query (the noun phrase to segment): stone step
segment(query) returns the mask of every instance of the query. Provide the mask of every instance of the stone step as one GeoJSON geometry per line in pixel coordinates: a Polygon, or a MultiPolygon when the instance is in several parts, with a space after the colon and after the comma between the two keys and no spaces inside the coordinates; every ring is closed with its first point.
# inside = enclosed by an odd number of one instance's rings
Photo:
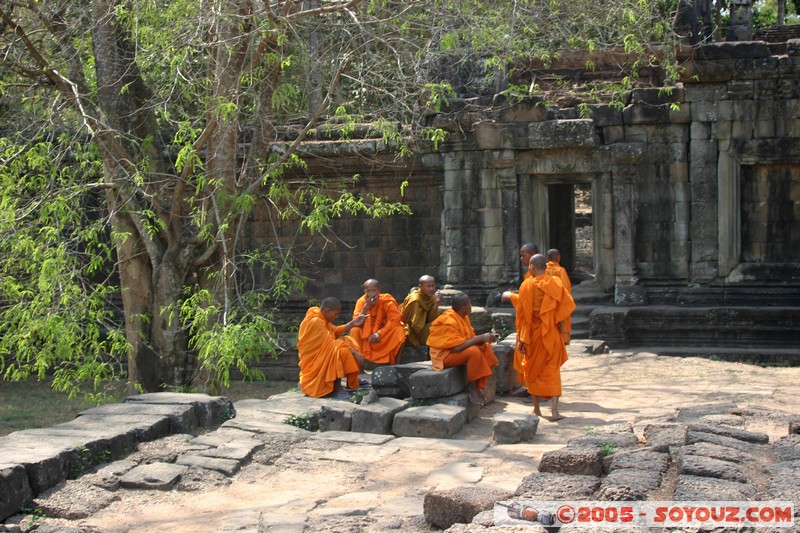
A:
{"type": "Polygon", "coordinates": [[[400,437],[450,438],[462,429],[467,420],[467,413],[465,408],[451,405],[438,404],[427,406],[412,407],[395,415],[392,425],[392,433],[400,437]]]}

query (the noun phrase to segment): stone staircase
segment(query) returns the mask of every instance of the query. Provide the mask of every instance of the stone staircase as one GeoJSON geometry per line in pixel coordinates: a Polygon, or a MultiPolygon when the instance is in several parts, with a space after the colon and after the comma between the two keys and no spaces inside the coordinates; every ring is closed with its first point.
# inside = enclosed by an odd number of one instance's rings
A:
{"type": "Polygon", "coordinates": [[[598,307],[603,307],[611,305],[613,301],[613,295],[600,289],[592,283],[585,282],[578,285],[573,286],[572,295],[576,304],[576,308],[571,317],[572,330],[571,339],[587,339],[591,338],[591,330],[590,317],[594,309],[598,307]]]}

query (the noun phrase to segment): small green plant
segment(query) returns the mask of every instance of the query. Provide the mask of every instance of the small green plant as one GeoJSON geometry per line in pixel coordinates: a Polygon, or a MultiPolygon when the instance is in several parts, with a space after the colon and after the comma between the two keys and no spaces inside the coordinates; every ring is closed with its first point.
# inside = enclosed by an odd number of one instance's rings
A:
{"type": "Polygon", "coordinates": [[[103,463],[107,463],[110,461],[112,454],[110,450],[101,450],[95,454],[95,463],[99,464],[103,463]]]}
{"type": "Polygon", "coordinates": [[[284,423],[302,429],[306,430],[310,430],[311,424],[311,419],[312,415],[311,412],[297,415],[290,415],[285,419],[284,423]]]}
{"type": "Polygon", "coordinates": [[[602,444],[602,453],[604,457],[606,457],[614,454],[615,450],[615,447],[613,443],[608,441],[604,441],[602,444]]]}
{"type": "Polygon", "coordinates": [[[92,465],[92,455],[89,449],[84,446],[75,446],[76,454],[75,461],[70,464],[69,475],[69,479],[75,479],[79,477],[90,469],[92,465]]]}
{"type": "Polygon", "coordinates": [[[350,402],[357,404],[361,404],[364,398],[369,394],[370,390],[368,389],[357,389],[351,393],[350,402]]]}
{"type": "Polygon", "coordinates": [[[19,514],[31,515],[31,521],[34,522],[46,517],[44,510],[40,507],[23,506],[19,510],[19,514]]]}

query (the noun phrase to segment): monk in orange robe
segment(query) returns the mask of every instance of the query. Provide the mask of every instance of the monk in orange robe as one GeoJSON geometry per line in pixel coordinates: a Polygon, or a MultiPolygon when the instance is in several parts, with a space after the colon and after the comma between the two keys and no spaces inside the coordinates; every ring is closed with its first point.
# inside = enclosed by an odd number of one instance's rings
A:
{"type": "Polygon", "coordinates": [[[530,267],[535,276],[524,282],[519,300],[531,302],[530,311],[526,306],[524,312],[526,316],[530,315],[531,319],[523,324],[518,333],[518,350],[523,354],[522,371],[524,380],[533,399],[535,415],[541,416],[539,397],[551,397],[552,421],[563,419],[558,410],[559,399],[562,393],[560,367],[567,361],[567,352],[561,336],[564,321],[575,308],[575,303],[558,278],[554,278],[546,273],[546,258],[538,253],[531,258],[530,267]]]}
{"type": "Polygon", "coordinates": [[[476,334],[470,322],[471,304],[470,298],[465,293],[457,293],[453,295],[451,308],[443,312],[431,325],[427,343],[429,347],[432,365],[435,370],[463,365],[467,366],[467,390],[470,402],[479,405],[483,404],[483,393],[487,380],[493,373],[492,369],[499,362],[491,346],[497,339],[493,333],[476,334]]]}
{"type": "MultiPolygon", "coordinates": [[[[565,289],[572,295],[572,288],[570,279],[565,268],[560,265],[561,255],[559,250],[555,249],[551,249],[547,251],[547,266],[546,270],[547,274],[560,279],[565,289]]],[[[564,322],[562,337],[565,345],[570,345],[571,323],[569,316],[564,322]]]]}
{"type": "Polygon", "coordinates": [[[300,377],[300,389],[306,395],[319,398],[331,394],[345,395],[341,385],[341,378],[346,376],[348,388],[354,389],[359,388],[360,363],[364,361],[352,339],[342,335],[352,328],[364,322],[364,317],[359,317],[343,325],[337,326],[333,324],[341,311],[341,305],[338,299],[330,297],[322,300],[320,307],[310,307],[299,327],[297,348],[299,357],[300,377]]]}
{"type": "Polygon", "coordinates": [[[419,280],[419,285],[411,290],[402,303],[401,309],[403,323],[407,334],[406,343],[414,347],[425,346],[431,323],[440,315],[439,306],[441,295],[436,289],[435,278],[429,275],[423,275],[419,280]]]}
{"type": "MultiPolygon", "coordinates": [[[[530,260],[532,256],[539,253],[539,248],[537,244],[531,243],[524,243],[520,249],[519,254],[520,261],[525,270],[523,282],[532,277],[529,267],[530,260]]],[[[513,362],[517,375],[517,380],[522,386],[512,391],[511,395],[525,397],[529,396],[522,375],[522,364],[523,356],[516,347],[513,362]]],[[[501,301],[509,301],[516,310],[515,323],[515,329],[519,332],[521,325],[521,320],[528,320],[521,316],[519,307],[520,295],[522,291],[522,284],[519,292],[506,291],[501,294],[501,301]]]]}
{"type": "Polygon", "coordinates": [[[406,333],[402,323],[402,317],[398,304],[394,297],[387,293],[381,293],[379,281],[370,278],[364,284],[364,294],[356,303],[353,316],[363,315],[365,318],[363,326],[351,328],[350,335],[357,343],[358,349],[365,359],[378,364],[392,364],[396,362],[397,355],[406,339],[406,333]]]}

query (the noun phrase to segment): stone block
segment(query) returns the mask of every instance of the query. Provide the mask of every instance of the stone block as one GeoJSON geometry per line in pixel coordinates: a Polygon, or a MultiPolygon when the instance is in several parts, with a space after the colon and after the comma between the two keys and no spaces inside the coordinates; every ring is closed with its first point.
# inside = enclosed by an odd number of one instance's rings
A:
{"type": "Polygon", "coordinates": [[[663,477],[662,473],[656,470],[643,470],[632,468],[621,468],[613,471],[603,480],[598,493],[598,499],[605,501],[639,501],[646,500],[649,493],[659,488],[663,477]]]}
{"type": "Polygon", "coordinates": [[[429,348],[426,346],[420,346],[416,347],[406,344],[402,348],[398,358],[399,364],[404,364],[430,361],[429,348]]]}
{"type": "MultiPolygon", "coordinates": [[[[92,485],[86,485],[74,480],[70,480],[47,491],[35,499],[32,505],[44,515],[49,518],[71,520],[80,520],[91,516],[105,508],[112,503],[119,500],[120,496],[111,491],[92,485]]],[[[70,530],[58,528],[65,533],[70,530]]]]}
{"type": "Polygon", "coordinates": [[[170,463],[163,463],[159,462],[139,466],[129,471],[119,480],[122,488],[156,490],[170,490],[177,482],[184,473],[188,470],[188,466],[183,466],[170,463]]]}
{"type": "Polygon", "coordinates": [[[796,418],[791,420],[790,420],[788,424],[788,433],[791,434],[800,434],[800,418],[796,418]]]}
{"type": "Polygon", "coordinates": [[[504,491],[488,489],[481,487],[460,487],[446,490],[435,490],[427,493],[424,498],[423,507],[426,522],[441,529],[446,529],[457,523],[470,523],[480,512],[492,509],[495,503],[509,498],[510,494],[504,491]]]}
{"type": "Polygon", "coordinates": [[[387,365],[381,366],[375,369],[372,374],[372,385],[374,390],[381,396],[389,396],[399,398],[406,398],[411,396],[410,385],[409,381],[412,374],[421,370],[431,370],[431,364],[429,360],[426,361],[411,362],[394,365],[387,365]]]}
{"type": "Polygon", "coordinates": [[[572,475],[561,473],[550,473],[536,472],[525,477],[516,490],[516,494],[520,499],[539,500],[591,500],[595,491],[600,485],[600,479],[593,475],[572,475]]]}
{"type": "Polygon", "coordinates": [[[632,104],[624,108],[622,112],[624,125],[649,124],[660,124],[667,123],[669,119],[669,105],[652,106],[641,104],[632,104]]]}
{"type": "Polygon", "coordinates": [[[466,410],[467,417],[466,419],[467,423],[471,422],[480,412],[481,406],[469,402],[468,394],[466,392],[462,392],[449,397],[438,399],[433,399],[433,402],[465,408],[466,410]]]}
{"type": "Polygon", "coordinates": [[[678,473],[680,474],[704,477],[709,477],[744,483],[748,483],[748,478],[741,466],[734,463],[708,457],[687,454],[682,451],[678,456],[677,465],[678,473]]]}
{"type": "Polygon", "coordinates": [[[351,431],[356,432],[384,434],[391,434],[393,420],[396,414],[409,407],[409,402],[393,398],[380,398],[377,402],[364,406],[360,406],[353,411],[351,422],[351,431]]]}
{"type": "Polygon", "coordinates": [[[759,444],[765,444],[769,443],[769,436],[763,433],[757,432],[752,432],[728,426],[712,424],[691,424],[687,427],[689,431],[701,432],[724,436],[747,442],[759,444]]]}
{"type": "Polygon", "coordinates": [[[462,365],[457,367],[446,368],[440,371],[430,370],[420,370],[411,374],[409,378],[410,392],[411,397],[418,399],[422,399],[451,396],[459,392],[463,391],[466,385],[466,367],[462,365]]]}
{"type": "Polygon", "coordinates": [[[539,417],[533,414],[517,413],[500,413],[493,416],[493,439],[498,444],[511,444],[531,440],[535,435],[538,427],[539,417]]]}
{"type": "Polygon", "coordinates": [[[669,467],[670,461],[670,457],[668,453],[656,451],[652,449],[641,449],[637,450],[628,450],[615,453],[609,458],[608,467],[608,473],[618,469],[627,469],[654,470],[663,474],[669,467]]]}
{"type": "Polygon", "coordinates": [[[503,341],[493,345],[494,352],[499,361],[498,365],[494,367],[495,389],[496,394],[504,395],[509,393],[517,386],[516,373],[513,364],[514,357],[515,339],[510,341],[503,341]]]}
{"type": "Polygon", "coordinates": [[[318,426],[320,431],[350,431],[351,427],[353,409],[348,409],[340,407],[336,405],[322,405],[320,409],[318,426]]]}
{"type": "Polygon", "coordinates": [[[610,450],[612,453],[617,450],[628,448],[637,447],[639,443],[638,437],[632,432],[625,432],[616,433],[608,432],[601,432],[594,434],[575,437],[568,440],[567,447],[572,448],[597,448],[610,450]]]}
{"type": "Polygon", "coordinates": [[[466,409],[450,405],[439,404],[427,406],[413,407],[396,414],[392,426],[392,433],[398,436],[407,437],[450,438],[461,430],[466,421],[466,409]]]}
{"type": "Polygon", "coordinates": [[[529,141],[531,149],[542,149],[588,147],[592,147],[596,145],[594,121],[590,119],[576,119],[574,120],[562,120],[538,122],[529,124],[529,141]]]}
{"type": "Polygon", "coordinates": [[[763,445],[751,443],[734,438],[716,434],[696,431],[687,431],[687,443],[692,444],[704,442],[732,448],[752,454],[764,453],[764,451],[767,447],[763,445]]]}
{"type": "Polygon", "coordinates": [[[2,521],[18,512],[20,508],[29,503],[33,497],[33,493],[29,484],[25,467],[18,464],[5,464],[0,466],[0,521],[2,521]]]}
{"type": "Polygon", "coordinates": [[[603,457],[602,450],[598,448],[566,448],[545,452],[540,460],[539,467],[539,472],[549,472],[567,474],[600,476],[603,472],[603,457]]]}
{"type": "Polygon", "coordinates": [[[713,478],[688,475],[678,475],[674,496],[674,501],[746,501],[756,499],[757,490],[748,484],[713,478]]]}
{"type": "MultiPolygon", "coordinates": [[[[192,394],[184,393],[163,393],[150,393],[127,397],[124,402],[129,403],[178,406],[182,405],[189,406],[194,410],[197,422],[200,427],[207,428],[217,427],[234,416],[236,412],[232,402],[229,398],[220,396],[211,396],[199,393],[192,394]]],[[[187,432],[187,430],[172,431],[178,433],[187,432]]]]}

